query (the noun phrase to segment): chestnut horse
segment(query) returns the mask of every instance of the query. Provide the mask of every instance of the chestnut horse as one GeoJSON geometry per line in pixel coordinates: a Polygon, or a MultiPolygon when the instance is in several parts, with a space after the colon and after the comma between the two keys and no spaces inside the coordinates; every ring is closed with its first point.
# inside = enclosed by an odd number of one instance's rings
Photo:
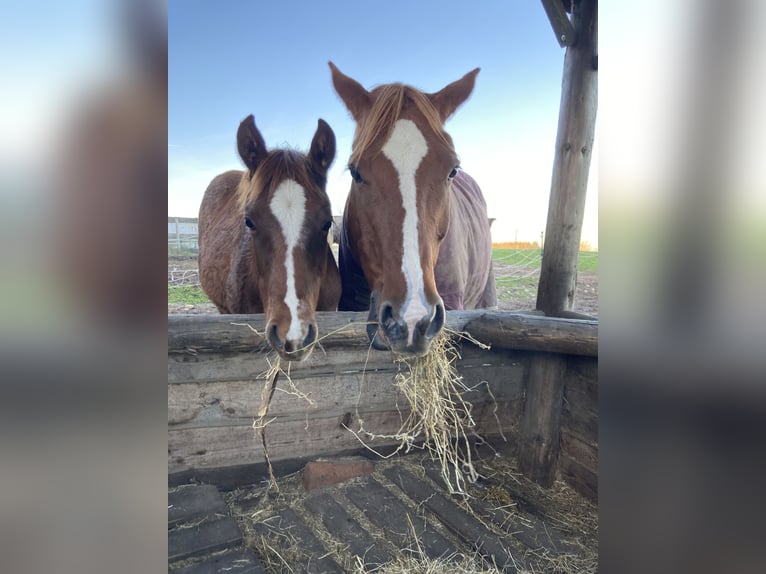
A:
{"type": "Polygon", "coordinates": [[[343,289],[339,309],[344,310],[369,310],[368,335],[377,348],[390,347],[394,352],[417,355],[427,354],[431,341],[445,324],[445,309],[466,309],[496,307],[495,281],[491,257],[491,240],[485,200],[476,182],[459,169],[459,160],[450,136],[444,131],[443,124],[472,93],[478,68],[432,95],[399,83],[383,85],[369,91],[329,62],[334,88],[357,123],[349,167],[353,179],[344,214],[339,251],[339,263],[343,289]]]}
{"type": "Polygon", "coordinates": [[[266,339],[282,358],[298,361],[308,357],[317,338],[316,310],[336,310],[341,291],[339,272],[327,239],[332,220],[330,202],[325,190],[327,171],[335,156],[335,136],[329,125],[320,119],[308,155],[293,150],[281,149],[268,150],[251,114],[240,124],[237,135],[238,151],[248,171],[229,171],[215,177],[206,190],[199,212],[199,269],[202,288],[222,313],[266,313],[266,339]]]}

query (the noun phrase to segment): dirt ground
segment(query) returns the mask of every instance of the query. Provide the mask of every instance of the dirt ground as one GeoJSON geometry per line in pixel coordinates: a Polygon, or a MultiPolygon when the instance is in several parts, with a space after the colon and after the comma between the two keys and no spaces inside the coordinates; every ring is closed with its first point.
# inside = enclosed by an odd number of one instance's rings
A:
{"type": "MultiPolygon", "coordinates": [[[[510,286],[499,285],[497,289],[498,308],[504,310],[529,310],[534,308],[536,299],[536,287],[539,276],[539,270],[533,271],[529,269],[495,262],[496,279],[499,283],[510,284],[510,286]],[[512,280],[519,279],[518,283],[512,280]]],[[[579,274],[575,296],[574,311],[598,317],[598,274],[593,272],[579,274]]],[[[174,284],[198,284],[197,263],[195,258],[180,258],[168,260],[168,282],[174,284]]],[[[198,314],[217,313],[216,307],[211,303],[193,305],[177,304],[168,304],[168,313],[198,314]]]]}

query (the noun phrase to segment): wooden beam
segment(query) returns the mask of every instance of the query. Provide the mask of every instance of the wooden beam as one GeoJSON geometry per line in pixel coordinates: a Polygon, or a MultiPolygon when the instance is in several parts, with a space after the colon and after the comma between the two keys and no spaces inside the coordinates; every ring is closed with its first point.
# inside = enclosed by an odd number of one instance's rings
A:
{"type": "MultiPolygon", "coordinates": [[[[526,314],[497,311],[474,310],[470,311],[448,311],[446,325],[450,330],[467,332],[482,342],[501,348],[519,350],[554,352],[577,355],[598,356],[598,322],[594,320],[565,319],[526,314]]],[[[189,354],[209,352],[247,352],[266,347],[263,335],[265,322],[262,314],[252,315],[168,315],[168,352],[189,354]]],[[[342,312],[323,312],[317,314],[319,337],[327,336],[321,342],[326,349],[345,346],[367,347],[366,313],[342,312]]]]}
{"type": "Polygon", "coordinates": [[[593,320],[566,319],[498,312],[483,312],[474,319],[465,323],[462,329],[478,340],[491,345],[496,348],[590,356],[594,357],[598,356],[598,322],[593,320]]]}
{"type": "MultiPolygon", "coordinates": [[[[567,48],[565,57],[559,118],[543,256],[536,307],[550,317],[570,312],[574,301],[583,215],[594,136],[597,105],[597,74],[595,63],[597,47],[597,0],[581,0],[573,5],[572,23],[577,40],[567,48]]],[[[541,353],[530,360],[526,395],[519,447],[519,463],[522,471],[528,478],[549,487],[555,478],[561,446],[561,426],[566,359],[561,355],[541,353]]]]}
{"type": "Polygon", "coordinates": [[[563,401],[564,376],[567,365],[565,356],[550,354],[541,354],[530,361],[525,402],[521,424],[518,459],[520,469],[525,476],[546,487],[551,486],[555,478],[560,447],[560,432],[563,401]]]}
{"type": "Polygon", "coordinates": [[[552,27],[557,40],[562,47],[575,45],[576,40],[576,32],[569,19],[567,13],[561,0],[541,0],[544,8],[552,27]]]}
{"type": "Polygon", "coordinates": [[[545,237],[545,243],[537,299],[537,309],[544,311],[548,316],[555,316],[564,311],[572,309],[576,283],[579,251],[587,184],[593,145],[597,107],[597,73],[594,68],[597,28],[597,0],[582,0],[574,5],[573,24],[578,37],[577,43],[567,48],[565,57],[559,119],[545,237]]]}

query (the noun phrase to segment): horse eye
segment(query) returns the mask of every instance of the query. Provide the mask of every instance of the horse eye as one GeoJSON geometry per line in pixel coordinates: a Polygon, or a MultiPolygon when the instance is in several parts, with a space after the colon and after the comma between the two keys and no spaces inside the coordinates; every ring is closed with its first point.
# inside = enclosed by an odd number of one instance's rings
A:
{"type": "Polygon", "coordinates": [[[359,173],[357,167],[353,165],[349,165],[349,170],[352,177],[357,184],[361,184],[363,181],[363,179],[359,173]]]}
{"type": "Polygon", "coordinates": [[[448,180],[452,181],[456,176],[457,174],[458,166],[454,167],[448,176],[448,180]]]}
{"type": "Polygon", "coordinates": [[[328,232],[331,227],[333,222],[332,220],[329,220],[323,225],[322,230],[324,233],[328,232]]]}
{"type": "Polygon", "coordinates": [[[253,222],[249,217],[245,217],[245,224],[249,229],[254,230],[255,228],[255,226],[253,222]]]}

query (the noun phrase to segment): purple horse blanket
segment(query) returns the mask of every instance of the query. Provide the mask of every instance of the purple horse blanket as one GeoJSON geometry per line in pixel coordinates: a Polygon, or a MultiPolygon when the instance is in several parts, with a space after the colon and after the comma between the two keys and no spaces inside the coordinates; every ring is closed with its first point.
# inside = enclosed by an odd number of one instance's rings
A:
{"type": "MultiPolygon", "coordinates": [[[[459,170],[451,185],[450,220],[448,232],[441,245],[435,271],[436,286],[447,310],[455,310],[497,307],[495,278],[492,263],[492,244],[485,200],[477,183],[465,172],[459,170]]],[[[347,231],[347,213],[344,213],[339,242],[339,267],[342,283],[342,294],[338,310],[353,311],[364,311],[369,309],[371,292],[361,266],[352,256],[347,231]]]]}

